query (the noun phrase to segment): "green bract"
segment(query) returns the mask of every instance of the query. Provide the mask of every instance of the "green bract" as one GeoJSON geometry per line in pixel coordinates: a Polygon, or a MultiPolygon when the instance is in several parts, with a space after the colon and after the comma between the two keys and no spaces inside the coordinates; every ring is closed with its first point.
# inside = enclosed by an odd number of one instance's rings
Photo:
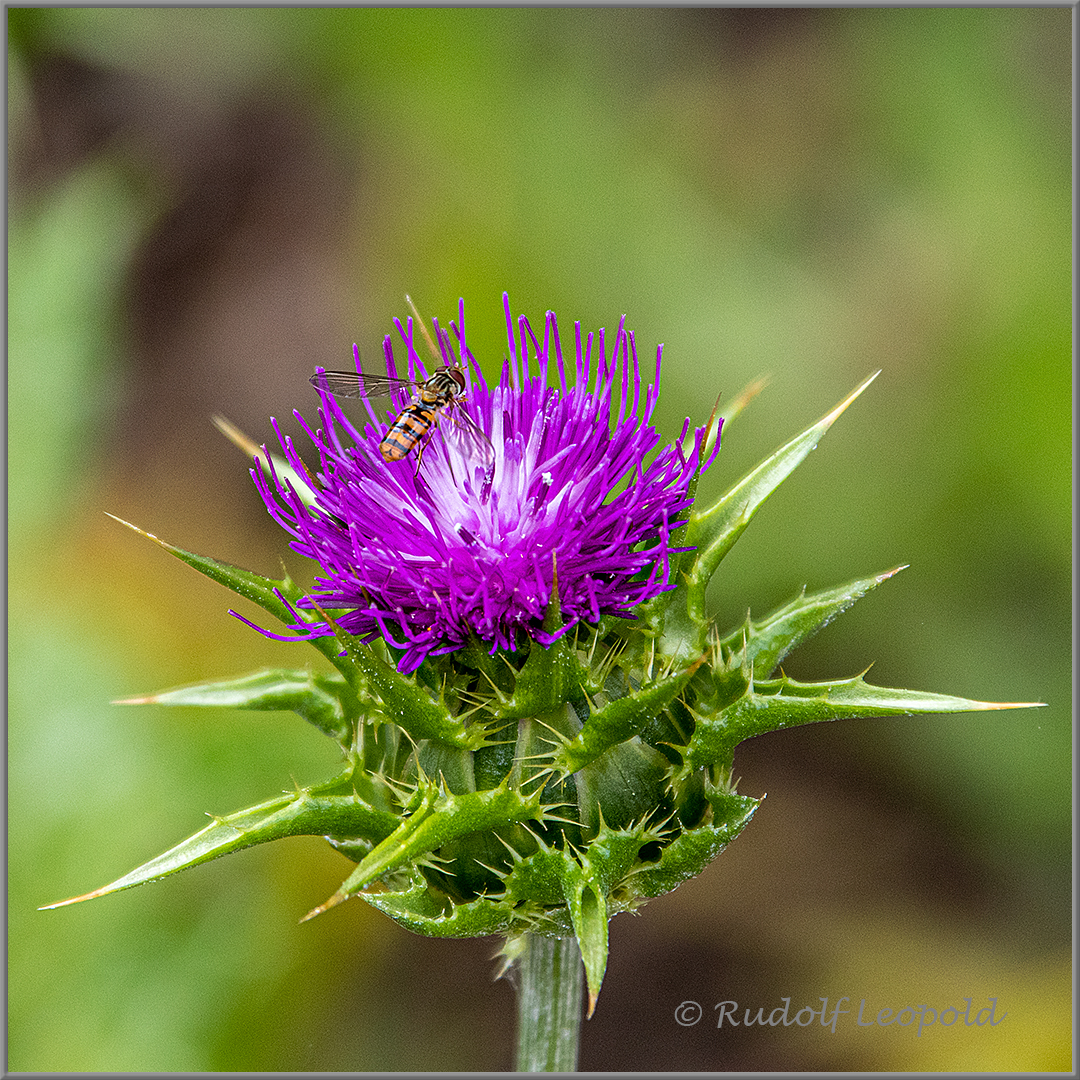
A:
{"type": "MultiPolygon", "coordinates": [[[[278,670],[160,693],[130,702],[293,710],[340,745],[345,765],[337,778],[220,818],[169,851],[79,901],[140,884],[254,844],[296,834],[322,835],[357,866],[319,912],[355,894],[416,934],[436,936],[504,935],[510,957],[517,935],[575,936],[594,1003],[606,966],[608,921],[700,873],[748,824],[760,800],[736,792],[732,776],[734,750],[746,738],[787,727],[839,718],[1004,708],[1009,706],[869,685],[861,676],[827,683],[798,683],[776,672],[784,655],[896,570],[798,598],[774,612],[723,634],[706,615],[705,590],[721,561],[761,505],[871,380],[866,381],[828,415],[770,456],[709,508],[693,510],[680,538],[672,578],[678,585],[638,607],[636,620],[603,617],[597,625],[580,624],[554,643],[491,656],[477,641],[456,652],[428,658],[414,674],[402,675],[385,643],[366,644],[343,632],[310,640],[336,670],[328,674],[278,670]]],[[[290,580],[272,580],[150,538],[180,559],[292,625],[302,593],[290,580]]],[[[317,609],[306,616],[336,627],[331,614],[317,609]]]]}

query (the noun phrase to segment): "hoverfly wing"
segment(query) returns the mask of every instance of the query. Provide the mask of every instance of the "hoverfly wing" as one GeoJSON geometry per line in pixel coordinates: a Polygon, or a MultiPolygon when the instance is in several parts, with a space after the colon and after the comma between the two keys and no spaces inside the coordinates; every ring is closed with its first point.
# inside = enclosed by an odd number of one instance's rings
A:
{"type": "Polygon", "coordinates": [[[358,397],[363,395],[363,386],[359,375],[354,372],[338,371],[323,371],[312,375],[309,380],[310,384],[318,390],[330,393],[338,397],[358,397]]]}
{"type": "Polygon", "coordinates": [[[309,382],[317,389],[328,392],[337,397],[347,397],[351,398],[385,396],[399,389],[413,387],[413,382],[408,379],[371,375],[345,371],[326,371],[317,373],[310,377],[309,382]]]}
{"type": "Polygon", "coordinates": [[[447,423],[441,426],[446,435],[455,442],[459,450],[465,458],[475,464],[481,465],[486,472],[494,464],[495,452],[490,439],[469,415],[462,403],[456,401],[452,410],[448,410],[447,423]]]}

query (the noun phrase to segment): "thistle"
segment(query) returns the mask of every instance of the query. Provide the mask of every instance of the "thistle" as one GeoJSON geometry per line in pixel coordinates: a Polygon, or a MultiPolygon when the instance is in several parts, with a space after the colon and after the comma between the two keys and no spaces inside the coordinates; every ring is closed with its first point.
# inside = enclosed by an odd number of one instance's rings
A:
{"type": "MultiPolygon", "coordinates": [[[[299,420],[317,455],[306,457],[280,432],[281,455],[251,446],[255,487],[296,551],[319,567],[312,591],[194,554],[144,534],[186,563],[260,606],[284,625],[269,636],[306,641],[324,655],[332,671],[272,670],[128,700],[147,703],[293,710],[340,745],[344,764],[338,777],[216,819],[195,835],[113,883],[66,904],[124,889],[256,844],[295,834],[321,835],[357,865],[335,893],[307,918],[356,895],[415,933],[437,937],[502,936],[504,963],[521,965],[519,1069],[574,1069],[583,967],[592,1014],[607,965],[608,922],[700,873],[747,825],[761,801],[736,791],[732,759],[740,741],[780,728],[843,718],[1017,707],[870,685],[861,675],[825,683],[797,683],[778,668],[788,652],[901,567],[797,598],[765,616],[722,629],[706,613],[705,591],[721,562],[769,494],[791,473],[874,376],[704,509],[694,503],[698,482],[717,457],[723,423],[736,415],[751,393],[665,447],[654,428],[662,347],[656,351],[653,382],[644,389],[634,335],[621,321],[613,338],[575,331],[573,354],[565,359],[555,316],[548,312],[541,336],[504,298],[509,346],[498,383],[489,386],[466,342],[463,302],[448,332],[434,322],[436,360],[448,390],[429,400],[398,385],[392,338],[384,339],[387,376],[355,376],[356,392],[389,387],[400,424],[392,437],[369,403],[363,430],[350,421],[333,391],[345,383],[320,374],[320,427],[299,420]]],[[[413,343],[418,321],[396,322],[410,378],[427,388],[433,378],[413,343]]]]}

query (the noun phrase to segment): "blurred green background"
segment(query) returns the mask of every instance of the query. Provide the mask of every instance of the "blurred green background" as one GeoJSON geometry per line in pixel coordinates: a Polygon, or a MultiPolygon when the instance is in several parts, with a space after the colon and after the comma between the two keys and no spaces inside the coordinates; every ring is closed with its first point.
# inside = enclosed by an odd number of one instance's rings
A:
{"type": "Polygon", "coordinates": [[[812,589],[911,563],[789,660],[788,674],[805,679],[851,676],[873,662],[872,681],[983,699],[1048,702],[1044,710],[827,724],[751,740],[736,755],[742,793],[769,796],[746,833],[701,877],[612,926],[612,956],[596,1015],[583,1028],[581,1068],[616,1070],[1069,1070],[1071,1066],[1071,9],[119,9],[8,9],[9,285],[9,1069],[16,1071],[492,1070],[510,1067],[514,1005],[511,985],[491,982],[493,942],[417,939],[356,901],[302,926],[296,920],[336,889],[350,865],[317,838],[295,838],[100,901],[44,913],[35,907],[105,884],[224,813],[333,774],[329,742],[293,715],[110,706],[112,699],[266,666],[322,663],[310,647],[265,641],[225,612],[235,598],[104,516],[109,511],[187,549],[308,581],[251,485],[243,459],[209,424],[221,412],[261,441],[296,408],[313,415],[312,367],[347,367],[353,341],[374,358],[406,293],[445,322],[465,296],[471,345],[492,375],[504,355],[501,291],[538,326],[550,307],[570,330],[613,327],[624,312],[645,352],[666,343],[660,429],[668,437],[764,372],[771,385],[724,434],[724,451],[700,493],[706,501],[880,367],[883,374],[763,510],[720,573],[713,602],[726,627],[812,589]],[[872,1027],[715,1029],[715,1003],[797,1008],[844,996],[878,1009],[998,1003],[999,1025],[908,1030],[872,1027]],[[699,1026],[679,1028],[673,1010],[686,999],[705,1006],[699,1026]]]}

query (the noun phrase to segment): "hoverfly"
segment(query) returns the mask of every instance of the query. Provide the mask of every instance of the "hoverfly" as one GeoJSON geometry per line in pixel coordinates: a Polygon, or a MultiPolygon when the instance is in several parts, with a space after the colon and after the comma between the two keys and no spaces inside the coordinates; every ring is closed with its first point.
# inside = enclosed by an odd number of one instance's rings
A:
{"type": "MultiPolygon", "coordinates": [[[[311,376],[309,381],[317,389],[327,391],[337,397],[372,397],[389,395],[397,390],[408,388],[414,391],[413,400],[400,411],[379,445],[380,454],[388,464],[402,460],[417,446],[417,470],[418,474],[423,450],[432,437],[441,415],[448,414],[464,454],[488,471],[494,459],[494,451],[490,440],[461,406],[466,388],[465,374],[457,365],[441,367],[421,384],[405,378],[371,375],[342,371],[324,371],[311,376]],[[458,406],[454,413],[449,412],[454,406],[458,406]]],[[[421,327],[433,354],[438,356],[422,322],[421,327]]]]}

